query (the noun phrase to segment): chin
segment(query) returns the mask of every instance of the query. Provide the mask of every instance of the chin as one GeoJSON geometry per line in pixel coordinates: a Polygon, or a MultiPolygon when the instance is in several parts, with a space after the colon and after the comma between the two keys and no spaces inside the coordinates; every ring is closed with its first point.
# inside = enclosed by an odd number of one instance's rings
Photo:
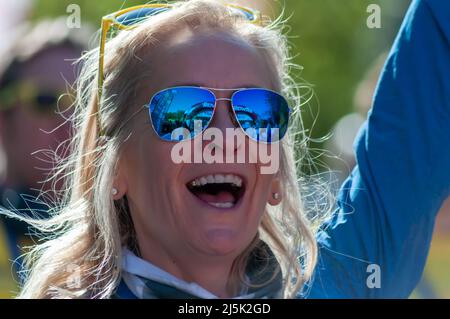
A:
{"type": "Polygon", "coordinates": [[[236,258],[247,246],[246,240],[244,244],[244,240],[235,230],[227,229],[211,229],[206,234],[206,243],[205,250],[214,255],[221,256],[227,256],[232,255],[236,258]]]}

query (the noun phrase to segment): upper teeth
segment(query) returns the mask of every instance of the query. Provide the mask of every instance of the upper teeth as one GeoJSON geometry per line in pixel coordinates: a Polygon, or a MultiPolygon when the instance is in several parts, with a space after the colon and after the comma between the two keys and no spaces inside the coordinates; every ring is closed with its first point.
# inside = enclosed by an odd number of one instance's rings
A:
{"type": "Polygon", "coordinates": [[[242,180],[239,176],[231,174],[224,175],[222,174],[216,174],[212,175],[208,175],[197,178],[191,182],[191,186],[200,186],[208,184],[219,183],[229,183],[235,185],[233,186],[241,187],[242,185],[242,180]]]}

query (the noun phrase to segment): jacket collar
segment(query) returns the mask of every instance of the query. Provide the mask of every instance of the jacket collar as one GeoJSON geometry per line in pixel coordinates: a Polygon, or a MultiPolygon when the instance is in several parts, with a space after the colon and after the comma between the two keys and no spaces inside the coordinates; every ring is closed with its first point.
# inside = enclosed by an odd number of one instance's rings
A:
{"type": "MultiPolygon", "coordinates": [[[[122,278],[125,284],[137,298],[144,299],[197,299],[202,298],[211,299],[219,298],[196,283],[189,283],[176,277],[147,261],[137,256],[132,252],[125,248],[123,251],[122,278]]],[[[280,267],[275,257],[267,244],[261,241],[260,248],[251,254],[246,270],[246,274],[251,286],[242,290],[237,299],[281,298],[283,282],[280,267]]]]}

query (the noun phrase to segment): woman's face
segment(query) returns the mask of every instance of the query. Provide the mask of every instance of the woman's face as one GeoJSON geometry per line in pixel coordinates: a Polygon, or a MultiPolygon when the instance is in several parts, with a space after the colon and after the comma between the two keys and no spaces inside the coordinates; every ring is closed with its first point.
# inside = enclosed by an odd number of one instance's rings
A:
{"type": "MultiPolygon", "coordinates": [[[[279,199],[274,200],[272,194],[279,191],[279,184],[275,174],[260,174],[260,163],[237,163],[174,163],[171,154],[176,143],[161,140],[152,129],[148,112],[141,112],[133,120],[133,134],[125,144],[114,186],[120,191],[114,198],[127,197],[140,248],[144,257],[156,259],[165,255],[170,258],[205,256],[223,256],[235,258],[246,248],[255,236],[267,203],[274,205],[279,204],[279,199]],[[242,183],[239,194],[220,184],[214,191],[208,190],[209,185],[224,179],[238,186],[242,183]],[[191,183],[196,180],[209,182],[202,192],[194,192],[191,183]],[[149,250],[153,256],[145,256],[149,250]]],[[[185,34],[174,39],[151,57],[151,80],[147,81],[142,92],[142,104],[148,103],[155,92],[169,87],[186,85],[230,89],[246,87],[256,87],[273,88],[273,76],[263,57],[256,49],[242,41],[224,33],[202,33],[197,35],[185,34]]],[[[225,137],[225,128],[234,128],[229,101],[223,100],[217,102],[216,110],[210,126],[220,129],[225,137]]],[[[245,137],[243,142],[233,147],[235,154],[254,142],[245,137]]],[[[217,98],[230,98],[233,91],[214,91],[217,98]]],[[[215,152],[225,152],[226,145],[234,141],[224,138],[224,145],[216,145],[215,152]]],[[[196,136],[195,141],[201,143],[203,148],[208,147],[209,141],[201,141],[201,136],[196,136]]]]}

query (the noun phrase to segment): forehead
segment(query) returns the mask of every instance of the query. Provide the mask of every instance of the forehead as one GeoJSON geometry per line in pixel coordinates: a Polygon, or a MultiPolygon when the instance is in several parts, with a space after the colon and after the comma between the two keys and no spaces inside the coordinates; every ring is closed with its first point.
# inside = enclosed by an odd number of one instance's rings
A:
{"type": "Polygon", "coordinates": [[[217,88],[262,87],[273,88],[274,75],[270,70],[270,66],[260,51],[242,39],[230,34],[216,31],[199,33],[184,32],[179,34],[159,50],[159,54],[154,60],[153,73],[158,80],[157,89],[169,86],[182,85],[196,85],[217,88]]]}

